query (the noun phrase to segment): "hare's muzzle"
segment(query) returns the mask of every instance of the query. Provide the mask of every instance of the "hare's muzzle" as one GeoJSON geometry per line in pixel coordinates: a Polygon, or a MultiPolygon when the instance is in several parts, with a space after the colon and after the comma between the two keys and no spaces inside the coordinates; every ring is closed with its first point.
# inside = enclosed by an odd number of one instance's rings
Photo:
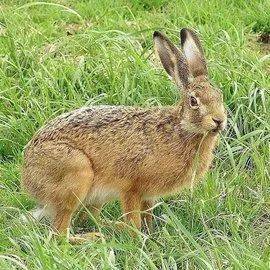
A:
{"type": "Polygon", "coordinates": [[[225,129],[226,125],[226,120],[225,118],[223,119],[219,117],[220,118],[214,117],[212,119],[213,123],[214,121],[215,126],[212,131],[215,132],[223,131],[225,129]]]}

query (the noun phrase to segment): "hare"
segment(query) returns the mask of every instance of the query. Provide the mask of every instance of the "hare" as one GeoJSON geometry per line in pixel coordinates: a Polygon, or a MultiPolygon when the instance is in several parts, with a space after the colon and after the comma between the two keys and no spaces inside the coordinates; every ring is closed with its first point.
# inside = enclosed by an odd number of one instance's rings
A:
{"type": "Polygon", "coordinates": [[[181,45],[181,51],[163,34],[159,32],[154,32],[153,37],[155,48],[165,69],[178,87],[182,89],[182,100],[176,106],[145,108],[140,108],[124,106],[100,106],[84,107],[62,115],[53,120],[38,131],[25,148],[22,182],[24,187],[41,205],[45,206],[53,221],[53,228],[59,233],[65,232],[70,226],[72,216],[82,203],[97,214],[105,203],[115,199],[120,199],[126,220],[140,229],[143,218],[151,226],[151,211],[155,199],[161,196],[178,192],[184,187],[191,185],[205,174],[210,166],[219,133],[226,126],[226,113],[223,102],[221,91],[213,86],[208,80],[206,63],[200,40],[194,31],[185,28],[180,31],[181,45]]]}

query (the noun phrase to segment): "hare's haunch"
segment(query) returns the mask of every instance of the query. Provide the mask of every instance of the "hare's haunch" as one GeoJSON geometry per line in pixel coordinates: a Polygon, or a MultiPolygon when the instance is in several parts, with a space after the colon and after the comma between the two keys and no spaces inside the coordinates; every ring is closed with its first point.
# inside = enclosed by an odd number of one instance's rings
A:
{"type": "MultiPolygon", "coordinates": [[[[157,52],[165,69],[178,86],[182,88],[182,99],[180,103],[172,107],[150,108],[140,108],[121,106],[97,106],[82,108],[58,117],[39,130],[28,144],[25,150],[22,183],[26,190],[37,199],[40,204],[46,207],[53,219],[53,227],[60,233],[69,228],[72,215],[78,208],[81,202],[96,213],[100,210],[103,204],[114,199],[120,199],[127,220],[132,221],[139,229],[141,225],[141,212],[152,208],[154,199],[161,196],[174,193],[191,184],[201,178],[209,168],[219,131],[225,128],[226,120],[226,114],[223,103],[221,92],[210,84],[207,75],[207,69],[201,44],[196,34],[192,30],[182,29],[180,34],[182,50],[173,45],[164,35],[158,32],[154,32],[154,43],[157,52]]],[[[151,224],[151,215],[146,215],[147,223],[151,224]]]]}

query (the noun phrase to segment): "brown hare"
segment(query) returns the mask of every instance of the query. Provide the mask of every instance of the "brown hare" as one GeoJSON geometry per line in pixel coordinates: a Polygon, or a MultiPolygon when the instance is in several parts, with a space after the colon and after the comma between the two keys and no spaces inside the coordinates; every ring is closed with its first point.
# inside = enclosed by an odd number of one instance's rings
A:
{"type": "Polygon", "coordinates": [[[51,121],[37,132],[26,147],[25,151],[22,178],[22,183],[25,189],[36,198],[41,205],[46,206],[46,210],[53,220],[53,228],[59,233],[65,232],[70,226],[71,217],[82,203],[97,214],[106,202],[116,199],[120,199],[125,217],[139,229],[142,222],[143,213],[147,223],[151,225],[151,216],[150,212],[155,198],[168,194],[176,193],[185,186],[189,186],[202,177],[209,168],[219,132],[224,129],[226,122],[226,113],[223,102],[221,91],[210,84],[207,75],[207,68],[201,44],[195,32],[185,28],[180,31],[182,51],[175,46],[161,32],[154,32],[153,38],[156,50],[166,71],[178,86],[182,88],[182,101],[174,106],[166,107],[141,108],[122,106],[95,106],[82,108],[62,115],[51,121]]]}

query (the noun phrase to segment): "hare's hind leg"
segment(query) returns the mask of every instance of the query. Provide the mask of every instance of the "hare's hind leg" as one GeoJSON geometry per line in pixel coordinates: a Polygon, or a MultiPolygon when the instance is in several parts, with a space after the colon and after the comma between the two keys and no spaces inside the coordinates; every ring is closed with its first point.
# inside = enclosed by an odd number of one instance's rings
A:
{"type": "Polygon", "coordinates": [[[57,195],[57,200],[54,206],[55,212],[53,223],[54,228],[57,232],[61,233],[68,229],[70,224],[71,218],[73,214],[77,209],[80,204],[85,198],[87,194],[90,187],[90,182],[93,178],[93,174],[89,168],[80,168],[82,169],[77,171],[66,173],[62,180],[63,189],[61,193],[57,195]]]}
{"type": "Polygon", "coordinates": [[[72,215],[76,210],[81,202],[83,202],[93,182],[94,173],[89,158],[80,150],[61,142],[43,142],[43,143],[28,150],[25,157],[25,162],[23,172],[23,184],[26,189],[31,194],[42,204],[47,206],[53,210],[53,228],[59,233],[63,233],[69,228],[72,215]]]}

